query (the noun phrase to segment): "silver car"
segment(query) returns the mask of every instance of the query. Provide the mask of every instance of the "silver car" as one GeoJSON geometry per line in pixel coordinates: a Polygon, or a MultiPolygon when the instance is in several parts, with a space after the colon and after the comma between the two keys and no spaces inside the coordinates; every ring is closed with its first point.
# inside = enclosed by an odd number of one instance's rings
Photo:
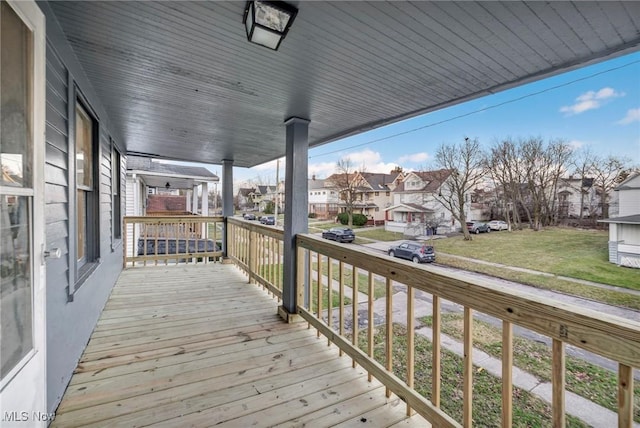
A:
{"type": "Polygon", "coordinates": [[[488,223],[488,224],[491,230],[501,231],[502,230],[508,230],[508,226],[506,222],[505,221],[497,220],[493,220],[488,223]]]}

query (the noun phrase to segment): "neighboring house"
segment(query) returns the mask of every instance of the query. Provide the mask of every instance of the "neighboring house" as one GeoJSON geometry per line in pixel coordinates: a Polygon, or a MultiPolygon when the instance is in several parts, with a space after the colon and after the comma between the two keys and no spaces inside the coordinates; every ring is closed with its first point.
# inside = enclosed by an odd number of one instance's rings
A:
{"type": "Polygon", "coordinates": [[[589,218],[601,215],[602,211],[600,204],[600,195],[595,186],[593,178],[577,178],[571,177],[561,179],[559,183],[557,194],[558,194],[558,218],[589,218]]]}
{"type": "Polygon", "coordinates": [[[496,194],[495,189],[485,188],[476,188],[470,193],[469,208],[469,215],[468,220],[488,221],[496,218],[498,214],[497,211],[496,194]]]}
{"type": "Polygon", "coordinates": [[[615,190],[618,194],[618,216],[599,221],[609,224],[609,262],[622,266],[640,268],[640,173],[635,173],[630,176],[618,186],[615,190]]]}
{"type": "MultiPolygon", "coordinates": [[[[134,156],[128,156],[126,164],[126,216],[163,215],[200,214],[204,216],[209,215],[209,193],[210,185],[219,182],[219,178],[206,168],[165,163],[153,159],[134,156]]],[[[135,234],[133,225],[129,224],[126,231],[128,254],[134,254],[134,247],[138,241],[141,229],[135,228],[135,234]]]]}
{"type": "Polygon", "coordinates": [[[308,200],[309,208],[308,212],[319,219],[333,219],[339,213],[339,204],[340,202],[338,189],[334,187],[325,179],[316,179],[315,174],[308,182],[308,200]]]}
{"type": "Polygon", "coordinates": [[[249,197],[254,206],[254,210],[255,209],[259,211],[264,211],[266,207],[269,202],[275,202],[276,186],[272,185],[257,185],[249,195],[249,197]]]}
{"type": "Polygon", "coordinates": [[[167,212],[188,212],[194,214],[208,215],[208,200],[210,185],[219,182],[219,177],[206,168],[166,163],[154,159],[135,156],[128,156],[126,165],[127,215],[140,216],[149,213],[162,213],[164,207],[167,212]],[[182,199],[183,203],[177,202],[182,199]],[[153,200],[153,205],[149,202],[153,200]]]}
{"type": "Polygon", "coordinates": [[[255,210],[255,204],[253,203],[253,199],[252,195],[255,193],[256,189],[254,188],[239,188],[236,196],[236,200],[235,205],[238,210],[255,210]]]}
{"type": "Polygon", "coordinates": [[[396,169],[389,174],[381,173],[360,172],[356,171],[346,176],[343,174],[334,174],[325,180],[325,187],[330,187],[334,189],[337,195],[338,202],[337,203],[337,212],[346,212],[349,205],[345,199],[345,188],[349,188],[353,193],[352,210],[354,214],[361,214],[366,216],[369,224],[384,224],[385,218],[385,214],[384,210],[391,205],[392,198],[391,192],[402,178],[402,169],[396,169]]]}
{"type": "Polygon", "coordinates": [[[378,173],[358,172],[355,178],[357,185],[356,201],[354,205],[354,212],[363,214],[367,217],[369,224],[377,225],[385,223],[385,209],[391,206],[393,199],[391,193],[396,186],[396,179],[403,176],[401,171],[397,171],[390,174],[378,173]]]}
{"type": "Polygon", "coordinates": [[[402,233],[408,236],[415,236],[428,235],[432,233],[445,233],[459,229],[460,225],[456,222],[451,213],[435,198],[444,191],[443,185],[451,175],[451,171],[445,170],[414,172],[407,172],[402,180],[392,192],[393,198],[391,207],[386,208],[385,230],[402,233]]]}

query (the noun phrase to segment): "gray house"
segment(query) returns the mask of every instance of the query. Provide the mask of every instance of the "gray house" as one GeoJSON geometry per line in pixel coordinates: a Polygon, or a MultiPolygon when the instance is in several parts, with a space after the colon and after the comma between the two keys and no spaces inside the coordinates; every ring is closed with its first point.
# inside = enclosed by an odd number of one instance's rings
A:
{"type": "Polygon", "coordinates": [[[307,232],[307,165],[309,148],[598,61],[637,51],[640,45],[640,22],[628,16],[640,16],[639,2],[562,2],[557,5],[485,2],[408,3],[304,2],[283,9],[261,2],[46,2],[2,0],[0,4],[2,64],[1,119],[1,329],[0,410],[3,426],[46,426],[56,410],[123,267],[123,214],[125,210],[125,168],[127,156],[170,159],[222,165],[223,216],[233,217],[233,167],[251,167],[287,155],[283,249],[283,290],[280,314],[286,319],[297,313],[296,235],[307,232]],[[256,7],[283,25],[268,27],[255,18],[256,7]]]}
{"type": "Polygon", "coordinates": [[[640,268],[640,173],[637,172],[632,174],[613,190],[618,193],[619,207],[619,212],[618,216],[599,221],[609,224],[609,261],[618,265],[627,267],[640,268]]]}

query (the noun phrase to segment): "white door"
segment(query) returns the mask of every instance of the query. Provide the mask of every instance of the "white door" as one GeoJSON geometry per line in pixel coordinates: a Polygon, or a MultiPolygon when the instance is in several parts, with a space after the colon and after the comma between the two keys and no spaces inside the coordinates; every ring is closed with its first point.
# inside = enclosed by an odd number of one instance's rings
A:
{"type": "Polygon", "coordinates": [[[0,426],[46,426],[48,417],[46,405],[46,370],[44,246],[44,198],[45,66],[45,18],[34,1],[0,1],[0,163],[2,174],[0,181],[0,382],[0,426]]]}

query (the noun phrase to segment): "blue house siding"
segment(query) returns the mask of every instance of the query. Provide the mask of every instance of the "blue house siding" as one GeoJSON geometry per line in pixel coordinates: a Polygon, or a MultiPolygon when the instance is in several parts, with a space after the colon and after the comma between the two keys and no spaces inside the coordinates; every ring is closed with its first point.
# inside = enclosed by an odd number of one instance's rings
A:
{"type": "MultiPolygon", "coordinates": [[[[122,263],[122,246],[114,245],[112,221],[113,204],[112,189],[112,141],[117,141],[109,125],[106,113],[95,95],[47,3],[38,3],[47,18],[47,61],[45,176],[46,230],[46,248],[60,248],[62,255],[60,259],[48,259],[46,268],[47,326],[47,409],[52,412],[56,409],[121,269],[122,263]],[[99,261],[89,277],[78,288],[76,282],[76,235],[74,114],[76,89],[80,91],[97,117],[99,141],[97,155],[99,171],[98,190],[99,194],[99,214],[97,218],[99,229],[99,261]]],[[[119,203],[124,204],[125,190],[122,185],[119,203]]],[[[124,174],[125,169],[122,165],[120,171],[124,174]]],[[[125,184],[123,174],[120,183],[125,184]]],[[[120,159],[124,166],[125,156],[120,159]]]]}

